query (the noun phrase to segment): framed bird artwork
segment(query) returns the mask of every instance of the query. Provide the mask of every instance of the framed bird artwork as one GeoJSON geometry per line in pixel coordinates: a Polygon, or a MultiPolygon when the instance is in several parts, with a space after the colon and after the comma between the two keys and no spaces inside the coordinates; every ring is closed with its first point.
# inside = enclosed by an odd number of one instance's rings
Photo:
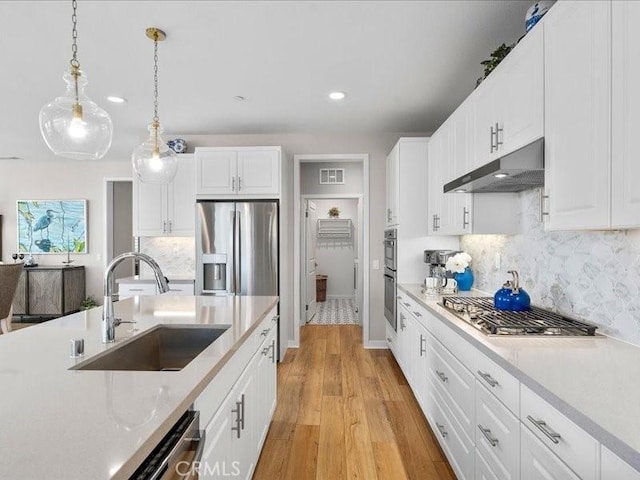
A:
{"type": "Polygon", "coordinates": [[[83,254],[88,253],[87,234],[87,200],[17,200],[17,238],[18,251],[33,254],[57,254],[72,253],[83,254]]]}

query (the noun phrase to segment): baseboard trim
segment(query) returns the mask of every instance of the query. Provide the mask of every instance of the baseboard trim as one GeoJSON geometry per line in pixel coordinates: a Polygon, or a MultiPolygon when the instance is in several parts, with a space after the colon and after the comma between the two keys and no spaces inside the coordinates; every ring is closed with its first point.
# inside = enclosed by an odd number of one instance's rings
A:
{"type": "Polygon", "coordinates": [[[287,347],[290,348],[299,348],[299,342],[298,342],[294,340],[289,340],[287,347]]]}
{"type": "Polygon", "coordinates": [[[365,343],[364,348],[367,349],[388,349],[388,345],[387,345],[386,341],[371,341],[371,340],[365,343]]]}

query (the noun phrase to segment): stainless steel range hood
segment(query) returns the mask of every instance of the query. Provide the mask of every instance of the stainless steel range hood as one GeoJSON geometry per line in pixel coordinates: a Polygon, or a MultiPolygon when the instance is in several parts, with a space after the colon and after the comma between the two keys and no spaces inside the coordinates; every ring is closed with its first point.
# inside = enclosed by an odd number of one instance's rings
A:
{"type": "Polygon", "coordinates": [[[495,193],[518,192],[538,187],[544,185],[544,140],[540,139],[514,152],[480,167],[463,176],[448,183],[444,186],[444,193],[452,192],[461,193],[495,193]]]}

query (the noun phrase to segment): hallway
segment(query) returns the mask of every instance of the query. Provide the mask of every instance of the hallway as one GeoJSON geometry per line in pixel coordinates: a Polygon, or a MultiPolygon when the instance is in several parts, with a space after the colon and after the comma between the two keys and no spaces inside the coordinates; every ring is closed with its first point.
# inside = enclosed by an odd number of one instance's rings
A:
{"type": "Polygon", "coordinates": [[[351,479],[374,480],[392,479],[451,480],[455,479],[406,381],[389,350],[364,350],[361,341],[361,327],[354,325],[308,325],[301,328],[301,345],[299,349],[289,349],[278,369],[278,405],[253,478],[263,480],[351,479]]]}

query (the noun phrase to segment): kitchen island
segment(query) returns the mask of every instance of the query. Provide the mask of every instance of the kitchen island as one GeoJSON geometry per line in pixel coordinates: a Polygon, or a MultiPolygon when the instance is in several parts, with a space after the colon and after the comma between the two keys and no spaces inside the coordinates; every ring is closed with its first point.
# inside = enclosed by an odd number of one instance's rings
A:
{"type": "Polygon", "coordinates": [[[101,344],[101,307],[60,318],[53,321],[0,336],[0,433],[0,479],[89,479],[128,478],[176,422],[210,384],[214,384],[217,376],[246,342],[254,337],[256,328],[273,315],[279,297],[195,297],[161,296],[133,297],[114,304],[116,316],[125,320],[134,320],[135,324],[124,323],[116,328],[116,343],[101,344]],[[69,370],[74,366],[106,351],[160,324],[191,324],[229,326],[226,331],[180,371],[111,371],[69,370]],[[83,358],[70,358],[70,339],[84,338],[85,353],[83,358]]]}

